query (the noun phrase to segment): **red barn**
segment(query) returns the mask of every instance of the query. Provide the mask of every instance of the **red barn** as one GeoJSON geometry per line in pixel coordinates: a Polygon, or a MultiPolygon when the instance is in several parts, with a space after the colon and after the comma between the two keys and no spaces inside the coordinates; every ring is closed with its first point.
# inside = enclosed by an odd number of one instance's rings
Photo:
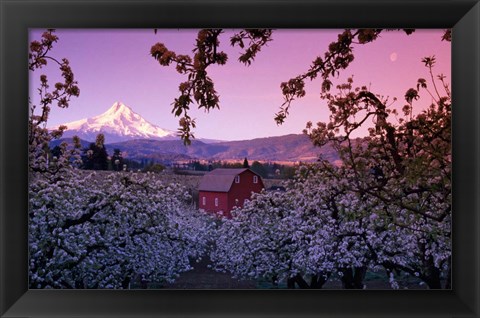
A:
{"type": "Polygon", "coordinates": [[[242,168],[244,169],[216,169],[204,175],[199,186],[199,208],[211,212],[216,212],[223,211],[225,215],[230,216],[230,212],[234,206],[243,207],[244,202],[250,199],[252,192],[258,193],[265,188],[261,177],[250,169],[242,168]]]}

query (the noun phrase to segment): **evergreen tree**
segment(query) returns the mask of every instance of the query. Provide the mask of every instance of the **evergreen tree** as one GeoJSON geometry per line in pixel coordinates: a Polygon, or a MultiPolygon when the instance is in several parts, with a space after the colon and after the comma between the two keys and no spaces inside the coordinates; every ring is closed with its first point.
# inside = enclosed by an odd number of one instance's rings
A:
{"type": "Polygon", "coordinates": [[[111,159],[113,170],[117,171],[121,171],[123,166],[124,160],[121,152],[120,149],[116,148],[114,149],[114,153],[111,159]]]}
{"type": "Polygon", "coordinates": [[[104,145],[105,139],[104,135],[102,134],[98,134],[96,140],[95,145],[95,149],[93,159],[94,169],[97,170],[108,170],[108,154],[104,145]]]}
{"type": "Polygon", "coordinates": [[[267,178],[268,176],[268,172],[266,166],[261,163],[257,161],[254,161],[252,164],[251,170],[258,174],[263,178],[267,178]]]}
{"type": "Polygon", "coordinates": [[[243,168],[250,168],[247,158],[245,157],[243,164],[243,168]]]}
{"type": "Polygon", "coordinates": [[[96,139],[96,142],[89,145],[89,148],[84,150],[83,161],[84,168],[88,170],[108,170],[108,154],[104,145],[105,138],[103,134],[99,134],[96,139]]]}
{"type": "Polygon", "coordinates": [[[61,147],[57,145],[58,146],[55,146],[52,150],[51,148],[51,153],[52,157],[57,157],[58,159],[61,155],[61,147]]]}
{"type": "Polygon", "coordinates": [[[93,143],[91,143],[88,148],[85,148],[83,152],[82,158],[83,164],[83,168],[87,170],[93,170],[93,156],[95,149],[95,144],[93,143]]]}

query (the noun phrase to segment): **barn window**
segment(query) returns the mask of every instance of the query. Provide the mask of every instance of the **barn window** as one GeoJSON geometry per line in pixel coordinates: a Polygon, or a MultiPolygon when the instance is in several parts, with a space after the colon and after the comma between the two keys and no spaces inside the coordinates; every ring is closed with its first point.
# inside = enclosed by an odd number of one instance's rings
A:
{"type": "Polygon", "coordinates": [[[206,197],[202,197],[202,205],[206,205],[206,197]]]}
{"type": "Polygon", "coordinates": [[[258,183],[258,177],[257,176],[253,176],[253,183],[256,183],[254,184],[258,183]]]}
{"type": "Polygon", "coordinates": [[[218,207],[219,203],[219,202],[218,198],[215,198],[215,206],[218,207]]]}
{"type": "Polygon", "coordinates": [[[238,174],[235,178],[235,183],[240,183],[240,177],[238,174]]]}

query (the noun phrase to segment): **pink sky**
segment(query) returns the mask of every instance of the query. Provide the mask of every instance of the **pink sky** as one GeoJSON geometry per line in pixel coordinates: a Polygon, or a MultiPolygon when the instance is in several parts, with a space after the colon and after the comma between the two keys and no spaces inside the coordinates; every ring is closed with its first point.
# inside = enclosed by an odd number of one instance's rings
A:
{"type": "MultiPolygon", "coordinates": [[[[80,97],[72,100],[68,109],[53,108],[48,126],[54,126],[64,123],[101,114],[117,101],[121,101],[152,123],[166,129],[177,130],[179,120],[171,114],[171,104],[178,95],[178,84],[186,79],[177,73],[174,66],[162,67],[148,54],[152,45],[160,41],[179,54],[190,54],[198,30],[159,30],[156,35],[153,30],[89,29],[59,29],[55,32],[60,38],[53,48],[52,55],[59,58],[68,58],[80,87],[80,97]]],[[[260,53],[250,67],[238,63],[239,49],[230,47],[229,39],[235,30],[227,30],[220,38],[221,49],[230,56],[226,66],[211,66],[210,73],[220,97],[221,110],[213,110],[208,114],[195,109],[191,111],[191,116],[197,119],[196,137],[227,140],[240,140],[302,132],[307,121],[328,121],[328,111],[324,103],[319,97],[321,83],[319,79],[307,84],[307,95],[293,104],[290,115],[282,126],[277,126],[273,119],[283,101],[280,89],[280,83],[306,71],[316,56],[323,55],[329,43],[336,39],[339,30],[276,30],[273,34],[273,40],[260,53]]],[[[359,86],[368,85],[373,92],[399,100],[392,104],[400,110],[404,104],[403,97],[408,88],[415,87],[418,78],[430,79],[428,71],[421,62],[422,57],[435,55],[437,60],[435,70],[437,74],[443,73],[449,83],[451,79],[451,42],[441,41],[443,30],[418,30],[409,37],[402,32],[382,32],[381,38],[370,44],[354,47],[355,61],[333,83],[341,83],[354,74],[354,85],[359,86]]],[[[52,85],[59,72],[51,66],[30,74],[30,95],[33,101],[37,101],[36,90],[40,74],[47,74],[52,85]]],[[[417,112],[430,104],[431,100],[424,91],[421,98],[414,107],[417,112]]],[[[30,30],[30,40],[38,39],[43,30],[30,30]]]]}

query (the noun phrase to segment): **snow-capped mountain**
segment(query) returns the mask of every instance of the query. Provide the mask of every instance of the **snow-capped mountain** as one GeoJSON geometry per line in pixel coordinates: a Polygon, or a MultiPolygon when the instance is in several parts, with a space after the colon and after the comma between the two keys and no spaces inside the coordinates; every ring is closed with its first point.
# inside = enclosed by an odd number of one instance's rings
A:
{"type": "Polygon", "coordinates": [[[64,133],[63,137],[71,137],[76,135],[82,139],[90,141],[95,141],[97,135],[100,133],[104,134],[106,143],[118,142],[135,139],[179,140],[176,132],[164,129],[146,121],[143,117],[136,113],[128,106],[120,102],[115,102],[107,111],[100,115],[90,118],[83,119],[63,124],[68,127],[64,133]]]}

